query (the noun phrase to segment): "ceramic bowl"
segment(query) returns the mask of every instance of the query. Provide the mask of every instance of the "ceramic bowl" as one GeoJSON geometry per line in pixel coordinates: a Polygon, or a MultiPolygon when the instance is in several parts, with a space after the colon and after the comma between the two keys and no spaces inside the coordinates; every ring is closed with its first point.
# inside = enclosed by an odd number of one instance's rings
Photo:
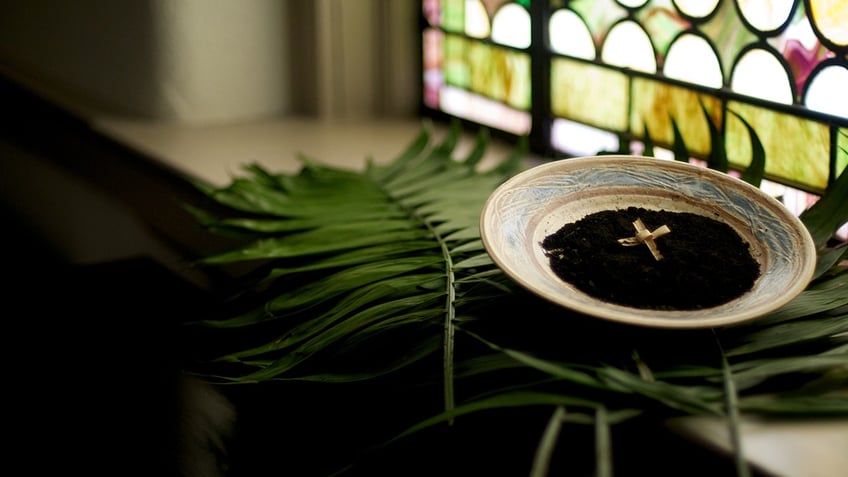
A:
{"type": "Polygon", "coordinates": [[[557,160],[530,168],[507,180],[493,192],[484,205],[480,221],[481,237],[488,253],[498,266],[521,285],[537,295],[582,314],[637,325],[674,328],[695,328],[724,326],[760,317],[786,304],[806,288],[815,269],[816,252],[811,236],[802,222],[780,203],[757,188],[728,174],[682,162],[635,156],[604,155],[557,160]],[[690,212],[710,217],[728,224],[751,245],[751,254],[760,266],[760,275],[748,292],[730,301],[714,307],[689,310],[659,310],[629,307],[600,300],[581,291],[558,277],[551,268],[541,242],[564,225],[600,211],[622,209],[631,206],[675,212],[690,212]]]}

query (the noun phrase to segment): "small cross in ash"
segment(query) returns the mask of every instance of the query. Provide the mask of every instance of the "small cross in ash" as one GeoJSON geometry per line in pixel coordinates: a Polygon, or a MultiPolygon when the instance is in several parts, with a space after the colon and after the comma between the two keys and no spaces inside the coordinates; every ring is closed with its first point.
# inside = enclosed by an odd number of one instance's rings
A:
{"type": "Polygon", "coordinates": [[[654,258],[658,261],[663,258],[656,245],[654,240],[671,232],[670,228],[666,224],[650,232],[641,219],[637,218],[633,223],[636,230],[636,236],[618,239],[619,243],[625,246],[635,246],[643,243],[647,245],[654,258]]]}

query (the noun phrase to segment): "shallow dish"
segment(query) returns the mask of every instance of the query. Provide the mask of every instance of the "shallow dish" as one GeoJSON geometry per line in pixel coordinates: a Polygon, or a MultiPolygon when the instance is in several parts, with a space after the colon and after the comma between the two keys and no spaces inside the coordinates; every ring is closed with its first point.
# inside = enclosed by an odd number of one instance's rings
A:
{"type": "Polygon", "coordinates": [[[816,251],[811,237],[804,224],[779,202],[748,183],[721,172],[681,162],[634,156],[605,155],[557,160],[534,167],[520,173],[505,182],[493,192],[484,205],[480,221],[481,237],[489,255],[502,270],[530,291],[557,304],[587,315],[637,325],[674,328],[694,328],[724,326],[759,317],[784,305],[805,289],[813,274],[816,261],[816,251]],[[600,211],[623,209],[630,206],[674,212],[689,212],[713,218],[729,225],[750,244],[752,257],[760,264],[760,275],[749,291],[734,299],[714,307],[689,310],[661,310],[629,307],[600,300],[579,290],[553,273],[541,242],[564,225],[600,211]]]}

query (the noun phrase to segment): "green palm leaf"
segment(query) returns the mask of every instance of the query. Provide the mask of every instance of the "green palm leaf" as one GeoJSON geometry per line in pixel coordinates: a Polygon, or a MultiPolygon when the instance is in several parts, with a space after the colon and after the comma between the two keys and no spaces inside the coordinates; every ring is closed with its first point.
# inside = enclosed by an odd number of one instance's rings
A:
{"type": "MultiPolygon", "coordinates": [[[[773,414],[848,415],[848,399],[844,393],[845,335],[848,330],[848,276],[843,263],[846,246],[832,244],[834,230],[848,217],[848,174],[843,173],[826,196],[802,216],[820,248],[819,267],[809,288],[781,309],[744,324],[721,329],[672,334],[662,329],[640,332],[612,323],[599,323],[533,297],[498,269],[486,252],[479,234],[479,216],[486,199],[497,186],[520,170],[527,145],[526,138],[493,169],[478,171],[490,136],[482,129],[465,159],[453,156],[462,129],[456,121],[437,145],[428,124],[394,160],[384,165],[369,163],[363,172],[337,170],[305,158],[298,174],[276,174],[252,163],[244,168],[245,176],[220,189],[198,184],[214,206],[191,209],[199,223],[212,233],[238,236],[243,242],[197,260],[198,267],[245,266],[255,271],[235,277],[237,290],[223,316],[205,316],[192,324],[210,334],[216,354],[198,366],[198,374],[220,383],[315,381],[334,383],[389,379],[441,387],[442,410],[419,422],[397,423],[398,439],[479,411],[547,406],[551,409],[549,433],[539,438],[537,469],[543,475],[560,425],[569,422],[595,425],[599,473],[607,473],[610,456],[608,427],[641,413],[664,417],[704,414],[726,417],[732,430],[738,429],[738,418],[746,413],[773,414]],[[808,385],[788,393],[780,383],[801,381],[808,385]]],[[[675,156],[688,160],[683,140],[675,124],[675,156]]]]}
{"type": "Polygon", "coordinates": [[[831,184],[823,197],[800,215],[801,219],[810,232],[816,244],[820,249],[826,246],[840,226],[848,222],[848,168],[846,168],[835,181],[831,184]]]}

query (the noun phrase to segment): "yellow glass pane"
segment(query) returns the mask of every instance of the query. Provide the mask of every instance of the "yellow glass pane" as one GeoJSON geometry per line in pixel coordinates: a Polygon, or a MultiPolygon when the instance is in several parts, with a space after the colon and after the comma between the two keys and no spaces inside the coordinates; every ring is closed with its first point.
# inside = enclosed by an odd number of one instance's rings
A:
{"type": "Polygon", "coordinates": [[[627,129],[628,76],[615,70],[563,58],[554,58],[551,65],[551,107],[554,115],[592,125],[604,129],[623,132],[627,129]]]}
{"type": "Polygon", "coordinates": [[[846,22],[848,22],[848,3],[843,0],[810,0],[811,11],[811,15],[813,23],[820,33],[836,45],[844,47],[848,44],[848,28],[846,28],[846,22]]]}
{"type": "Polygon", "coordinates": [[[848,166],[848,128],[840,128],[837,133],[836,169],[836,176],[840,175],[848,166]]]}
{"type": "Polygon", "coordinates": [[[529,109],[531,102],[530,55],[476,41],[470,41],[468,55],[470,66],[470,89],[485,96],[505,103],[519,109],[529,109]]]}
{"type": "MultiPolygon", "coordinates": [[[[827,187],[829,172],[829,163],[830,127],[826,124],[731,100],[728,104],[728,109],[739,114],[753,127],[765,150],[765,166],[766,174],[780,181],[820,191],[827,187]]],[[[750,163],[751,151],[748,131],[739,119],[729,113],[727,120],[726,137],[726,146],[729,162],[733,165],[744,168],[750,163]]]]}
{"type": "Polygon", "coordinates": [[[646,123],[653,142],[659,144],[672,145],[674,138],[672,116],[677,124],[689,152],[694,156],[707,156],[710,151],[710,129],[700,103],[707,108],[714,124],[721,130],[721,103],[717,98],[699,93],[693,90],[676,86],[645,78],[633,78],[633,105],[630,119],[631,129],[637,136],[642,137],[646,123]]]}

